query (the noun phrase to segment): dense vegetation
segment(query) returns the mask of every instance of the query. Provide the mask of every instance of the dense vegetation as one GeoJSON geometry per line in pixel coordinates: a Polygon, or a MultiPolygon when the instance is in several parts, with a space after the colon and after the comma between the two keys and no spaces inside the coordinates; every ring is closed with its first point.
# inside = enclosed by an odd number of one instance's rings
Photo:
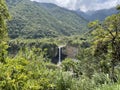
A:
{"type": "Polygon", "coordinates": [[[5,62],[5,58],[6,50],[8,47],[7,43],[8,39],[8,35],[6,25],[6,19],[7,21],[9,17],[9,13],[7,12],[7,8],[4,0],[1,0],[0,3],[0,60],[1,62],[5,62]]]}
{"type": "MultiPolygon", "coordinates": [[[[11,40],[9,41],[9,45],[13,47],[18,45],[19,46],[23,47],[24,45],[28,45],[27,47],[21,48],[17,54],[11,55],[10,56],[7,54],[8,46],[7,41],[8,43],[7,27],[6,22],[9,18],[9,14],[4,0],[1,0],[0,3],[0,57],[0,89],[3,90],[119,90],[120,88],[120,50],[119,52],[120,46],[120,14],[115,14],[106,18],[104,22],[95,21],[88,24],[90,30],[89,34],[87,33],[83,36],[63,37],[59,39],[55,39],[51,38],[47,39],[31,40],[32,39],[24,40],[19,39],[11,40]],[[45,43],[45,46],[49,47],[49,45],[59,45],[62,43],[72,45],[79,46],[79,52],[77,56],[76,55],[77,60],[74,60],[70,58],[67,58],[59,65],[52,64],[50,61],[50,58],[46,57],[46,52],[42,50],[41,46],[39,48],[39,44],[44,46],[45,43]],[[28,47],[29,45],[33,45],[32,47],[28,47]],[[86,35],[90,35],[87,38],[86,35]]],[[[118,6],[117,9],[120,10],[120,6],[118,6]]]]}
{"type": "Polygon", "coordinates": [[[53,4],[43,4],[35,2],[33,2],[29,0],[7,0],[7,1],[11,15],[12,15],[12,19],[9,23],[8,25],[9,27],[9,36],[12,38],[22,37],[25,38],[36,38],[51,37],[55,37],[63,35],[70,36],[70,35],[81,34],[87,31],[87,21],[81,17],[79,16],[75,13],[71,11],[57,6],[53,4]]]}

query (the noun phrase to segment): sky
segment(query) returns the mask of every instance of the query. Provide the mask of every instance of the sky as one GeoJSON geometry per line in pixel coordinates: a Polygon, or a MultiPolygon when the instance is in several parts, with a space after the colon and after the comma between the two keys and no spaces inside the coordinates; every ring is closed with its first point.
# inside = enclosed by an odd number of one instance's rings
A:
{"type": "Polygon", "coordinates": [[[120,0],[32,0],[30,1],[35,1],[45,3],[52,3],[65,8],[72,10],[80,9],[80,10],[85,12],[89,10],[94,10],[107,9],[111,8],[119,4],[120,4],[120,0]]]}

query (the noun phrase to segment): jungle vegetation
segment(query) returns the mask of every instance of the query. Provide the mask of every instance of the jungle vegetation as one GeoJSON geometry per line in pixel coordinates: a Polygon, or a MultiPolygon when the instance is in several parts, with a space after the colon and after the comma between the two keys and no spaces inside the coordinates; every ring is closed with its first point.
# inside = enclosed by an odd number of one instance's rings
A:
{"type": "MultiPolygon", "coordinates": [[[[5,0],[0,0],[0,90],[119,90],[120,88],[120,33],[120,13],[109,16],[102,22],[101,22],[97,20],[89,23],[88,26],[90,31],[86,33],[82,36],[77,36],[65,37],[67,36],[54,38],[33,39],[29,38],[29,39],[22,38],[12,39],[8,37],[8,26],[10,26],[6,23],[11,19],[10,16],[5,0]],[[64,44],[69,45],[78,46],[79,50],[77,56],[76,55],[77,61],[75,61],[71,58],[67,58],[59,65],[54,64],[50,62],[50,58],[46,56],[46,52],[43,48],[44,44],[49,50],[49,47],[54,46],[61,44],[62,43],[66,43],[64,44]],[[9,49],[15,47],[19,48],[17,53],[13,55],[9,55],[9,49]]],[[[117,9],[120,10],[120,6],[117,6],[117,9]]]]}

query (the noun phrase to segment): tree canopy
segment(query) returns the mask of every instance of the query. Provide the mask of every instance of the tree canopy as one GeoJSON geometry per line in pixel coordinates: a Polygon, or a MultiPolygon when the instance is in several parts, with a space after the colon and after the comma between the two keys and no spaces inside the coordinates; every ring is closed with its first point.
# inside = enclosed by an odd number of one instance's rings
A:
{"type": "Polygon", "coordinates": [[[7,8],[5,0],[0,0],[0,61],[3,62],[4,62],[5,52],[6,54],[7,44],[8,36],[6,23],[9,17],[8,9],[7,8]]]}

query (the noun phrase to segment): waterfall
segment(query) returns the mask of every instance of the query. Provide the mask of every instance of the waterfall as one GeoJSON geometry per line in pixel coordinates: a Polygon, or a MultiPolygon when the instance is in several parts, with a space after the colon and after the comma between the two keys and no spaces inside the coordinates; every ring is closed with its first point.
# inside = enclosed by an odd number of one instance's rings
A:
{"type": "Polygon", "coordinates": [[[61,64],[62,58],[62,48],[66,46],[67,45],[60,45],[62,46],[58,46],[58,60],[59,58],[58,64],[61,64]]]}
{"type": "Polygon", "coordinates": [[[58,47],[59,53],[59,62],[58,62],[60,65],[61,61],[61,48],[63,47],[58,47]]]}

